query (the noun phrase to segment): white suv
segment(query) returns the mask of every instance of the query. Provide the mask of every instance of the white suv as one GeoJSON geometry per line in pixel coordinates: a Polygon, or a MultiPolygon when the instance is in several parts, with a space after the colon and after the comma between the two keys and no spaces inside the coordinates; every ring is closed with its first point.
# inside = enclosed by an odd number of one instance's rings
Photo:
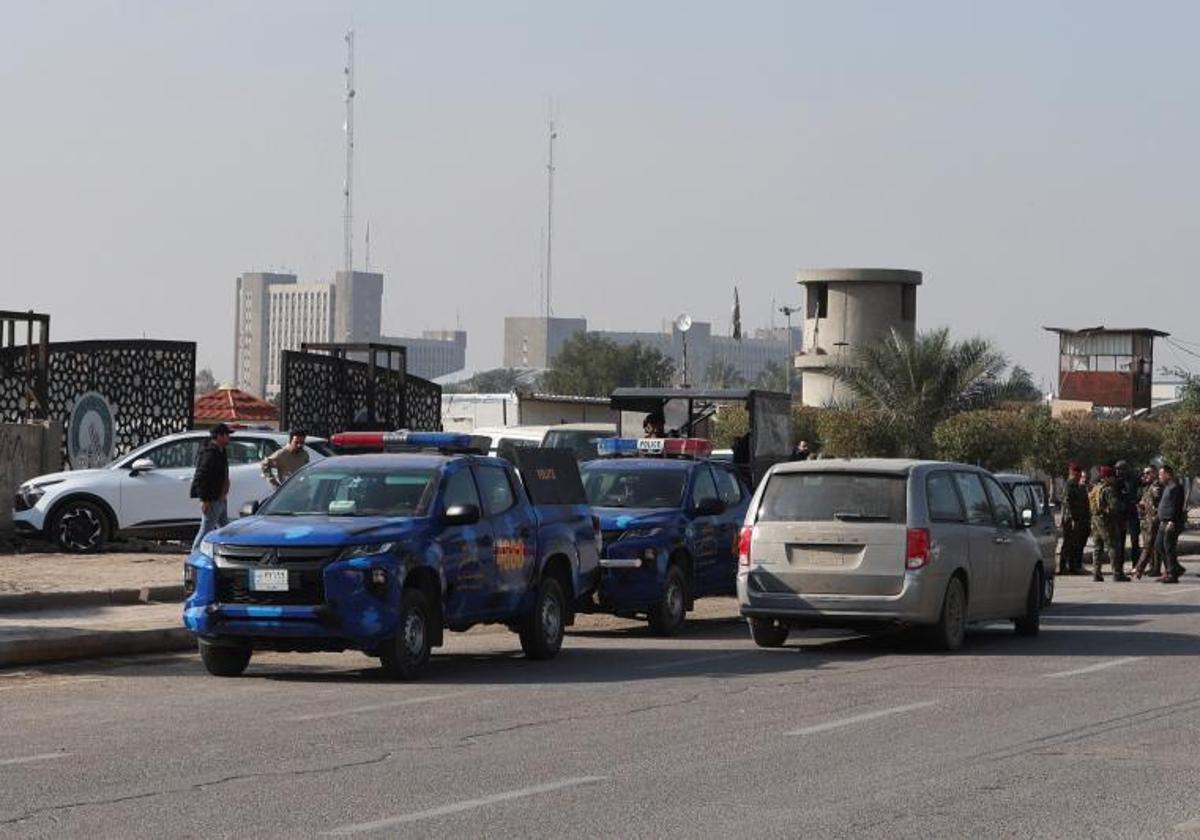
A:
{"type": "MultiPolygon", "coordinates": [[[[199,503],[189,495],[197,455],[209,436],[208,431],[193,431],[163,437],[139,448],[103,468],[60,472],[32,478],[19,487],[14,500],[13,519],[17,532],[45,536],[67,552],[95,552],[117,534],[165,539],[192,539],[199,525],[199,503]]],[[[261,473],[260,460],[287,443],[288,434],[240,429],[233,434],[227,449],[230,471],[229,515],[234,518],[245,503],[266,498],[273,490],[261,473]]],[[[307,438],[310,462],[321,460],[328,451],[323,439],[307,438]]]]}

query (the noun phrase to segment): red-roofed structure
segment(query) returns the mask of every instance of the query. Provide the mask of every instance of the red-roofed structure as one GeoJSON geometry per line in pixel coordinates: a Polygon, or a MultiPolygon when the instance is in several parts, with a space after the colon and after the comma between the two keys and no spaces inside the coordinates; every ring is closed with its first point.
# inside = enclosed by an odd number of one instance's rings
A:
{"type": "Polygon", "coordinates": [[[279,419],[279,411],[276,405],[227,384],[213,391],[198,397],[194,404],[194,424],[197,428],[210,427],[220,423],[247,425],[265,425],[278,429],[279,419]]]}

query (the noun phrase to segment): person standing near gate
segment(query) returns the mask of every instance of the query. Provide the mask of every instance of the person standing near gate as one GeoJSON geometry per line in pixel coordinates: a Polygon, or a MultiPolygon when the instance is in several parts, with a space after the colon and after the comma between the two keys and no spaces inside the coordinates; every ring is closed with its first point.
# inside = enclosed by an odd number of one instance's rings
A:
{"type": "Polygon", "coordinates": [[[1129,581],[1123,570],[1123,547],[1117,544],[1117,525],[1119,514],[1119,500],[1117,491],[1115,470],[1109,465],[1099,467],[1100,483],[1089,492],[1089,506],[1092,514],[1091,533],[1093,544],[1093,581],[1103,581],[1102,569],[1106,558],[1111,558],[1114,582],[1129,581]]]}
{"type": "Polygon", "coordinates": [[[190,495],[201,502],[201,524],[192,546],[192,552],[197,552],[208,533],[228,524],[227,507],[227,498],[230,486],[228,461],[226,451],[232,432],[227,425],[221,423],[210,430],[210,440],[200,451],[191,487],[190,495]]]}
{"type": "Polygon", "coordinates": [[[1163,486],[1162,495],[1157,513],[1159,525],[1158,542],[1164,573],[1161,582],[1172,584],[1176,583],[1185,570],[1178,562],[1178,540],[1187,522],[1187,502],[1185,488],[1176,480],[1174,469],[1169,465],[1165,464],[1161,467],[1159,476],[1163,486]]]}
{"type": "Polygon", "coordinates": [[[1065,488],[1062,522],[1063,537],[1060,558],[1060,574],[1073,575],[1082,573],[1083,552],[1088,538],[1090,526],[1089,521],[1090,515],[1086,490],[1082,484],[1082,469],[1077,463],[1071,463],[1065,488]]]}
{"type": "Polygon", "coordinates": [[[288,443],[262,460],[261,467],[263,475],[274,488],[278,488],[300,469],[308,464],[309,456],[305,447],[306,433],[303,429],[294,429],[290,432],[288,443]]]}

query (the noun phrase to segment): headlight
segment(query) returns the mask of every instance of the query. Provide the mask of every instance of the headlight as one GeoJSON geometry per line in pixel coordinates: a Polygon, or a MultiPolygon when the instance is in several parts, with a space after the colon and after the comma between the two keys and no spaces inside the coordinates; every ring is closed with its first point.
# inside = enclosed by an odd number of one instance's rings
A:
{"type": "Polygon", "coordinates": [[[199,549],[200,553],[211,558],[214,556],[214,544],[210,541],[204,540],[201,544],[199,549]]]}
{"type": "Polygon", "coordinates": [[[629,529],[623,534],[622,539],[643,539],[657,536],[664,532],[664,527],[660,526],[648,526],[650,527],[635,528],[629,529]]]}
{"type": "Polygon", "coordinates": [[[368,544],[349,547],[343,550],[339,556],[338,560],[344,560],[369,557],[389,553],[396,547],[396,543],[378,543],[376,544],[368,544]]]}

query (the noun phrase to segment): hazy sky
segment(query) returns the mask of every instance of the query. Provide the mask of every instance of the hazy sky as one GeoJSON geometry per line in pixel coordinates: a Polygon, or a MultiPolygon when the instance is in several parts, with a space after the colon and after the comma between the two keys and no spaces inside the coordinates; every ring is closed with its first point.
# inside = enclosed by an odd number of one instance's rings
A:
{"type": "MultiPolygon", "coordinates": [[[[368,218],[372,229],[372,268],[386,273],[383,323],[394,335],[460,324],[469,331],[469,368],[494,367],[502,357],[502,315],[534,313],[545,211],[545,121],[552,96],[559,124],[554,310],[604,328],[651,329],[684,310],[727,331],[733,284],[740,285],[745,326],[767,325],[772,302],[799,302],[794,270],[808,266],[891,266],[924,270],[918,325],[994,337],[1014,360],[1050,378],[1057,346],[1041,325],[1152,325],[1200,343],[1195,268],[1200,262],[1200,51],[1200,3],[1072,2],[586,2],[21,2],[10,0],[0,31],[0,308],[49,310],[56,339],[141,336],[198,340],[200,364],[231,377],[234,277],[244,270],[286,267],[309,281],[328,279],[341,264],[344,29],[357,32],[357,255],[368,218]]],[[[1160,344],[1159,363],[1200,362],[1160,344]]]]}

